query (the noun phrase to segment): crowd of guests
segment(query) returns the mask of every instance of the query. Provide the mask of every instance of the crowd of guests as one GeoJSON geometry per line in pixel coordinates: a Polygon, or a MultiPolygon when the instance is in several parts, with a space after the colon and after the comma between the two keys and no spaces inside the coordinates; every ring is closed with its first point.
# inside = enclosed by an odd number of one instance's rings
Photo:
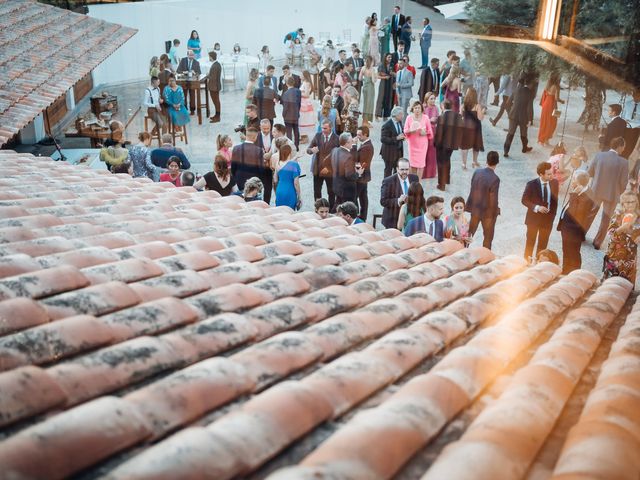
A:
{"type": "MultiPolygon", "coordinates": [[[[515,134],[519,133],[522,153],[531,152],[527,128],[533,124],[534,105],[539,79],[536,71],[489,77],[476,67],[471,52],[465,49],[462,59],[451,49],[443,62],[429,55],[432,32],[429,18],[423,19],[419,40],[421,66],[411,66],[408,54],[415,39],[410,19],[397,8],[379,27],[376,13],[367,17],[360,45],[353,44],[349,57],[345,49],[336,52],[330,40],[321,53],[312,37],[307,38],[301,28],[284,36],[285,63],[278,75],[267,45],[259,52],[260,66],[251,71],[245,90],[244,122],[236,128],[242,142],[235,145],[230,135],[218,135],[212,171],[197,179],[189,171],[189,161],[166,132],[166,123],[179,127],[187,123],[195,105],[175,82],[176,73],[201,74],[198,61],[202,50],[196,30],[190,34],[187,57],[179,59],[176,48],[152,62],[150,87],[146,89],[144,104],[155,125],[154,131],[140,133],[137,144],[125,149],[116,128],[112,145],[105,145],[103,160],[117,172],[130,168],[133,174],[184,186],[217,191],[220,195],[241,195],[248,201],[258,200],[299,210],[302,205],[300,156],[311,155],[314,209],[322,218],[334,214],[343,217],[349,224],[366,222],[369,216],[368,184],[371,180],[371,166],[377,151],[369,138],[375,121],[381,121],[379,153],[385,164],[381,190],[382,224],[387,228],[396,228],[409,235],[424,231],[439,241],[450,237],[468,246],[481,225],[484,247],[491,248],[499,210],[498,199],[500,179],[496,172],[500,158],[498,151],[487,152],[485,168],[480,166],[480,152],[484,151],[483,122],[487,113],[489,86],[493,85],[493,105],[500,107],[496,116],[488,120],[495,128],[504,114],[509,121],[502,156],[509,159],[515,134]],[[460,167],[466,171],[471,150],[471,166],[474,170],[468,197],[454,197],[446,208],[442,196],[426,193],[423,179],[437,178],[436,190],[445,191],[451,182],[451,159],[455,150],[460,150],[460,167]],[[162,146],[149,148],[152,134],[162,135],[162,146]],[[279,108],[282,123],[276,121],[279,108]]],[[[640,240],[637,189],[638,170],[629,172],[625,152],[627,123],[640,116],[640,92],[634,92],[631,103],[609,105],[609,121],[600,138],[602,149],[590,163],[586,151],[581,146],[569,156],[561,143],[554,147],[548,160],[537,165],[537,177],[526,184],[522,197],[527,231],[523,255],[532,262],[545,258],[558,262],[557,255],[546,248],[554,226],[561,234],[563,271],[567,273],[581,266],[581,246],[598,210],[602,208],[601,222],[592,246],[605,249],[604,276],[620,275],[635,281],[636,245],[640,240]]],[[[561,76],[551,73],[540,98],[538,144],[550,147],[561,113],[561,76]]],[[[580,118],[585,127],[593,124],[593,101],[580,118]]],[[[209,84],[219,85],[219,69],[209,71],[209,84]]],[[[215,67],[220,45],[208,54],[215,67]]],[[[212,120],[219,121],[219,95],[212,120]]]]}

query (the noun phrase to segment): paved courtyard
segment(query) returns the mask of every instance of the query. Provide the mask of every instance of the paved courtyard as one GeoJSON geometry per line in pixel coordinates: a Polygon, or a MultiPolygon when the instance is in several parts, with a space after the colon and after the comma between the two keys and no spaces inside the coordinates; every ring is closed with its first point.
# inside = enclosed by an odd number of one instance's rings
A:
{"type": "MultiPolygon", "coordinates": [[[[499,255],[522,254],[524,248],[525,230],[524,221],[525,209],[520,202],[525,183],[535,177],[535,168],[538,163],[549,158],[550,148],[544,148],[536,144],[540,94],[544,86],[544,80],[539,87],[535,105],[536,113],[533,127],[529,129],[529,139],[534,151],[526,155],[521,154],[519,138],[514,140],[510,158],[501,160],[497,173],[501,179],[500,199],[501,215],[497,222],[493,250],[499,255]]],[[[243,89],[225,91],[221,96],[222,108],[222,122],[211,125],[206,119],[201,126],[194,116],[188,128],[189,145],[180,144],[192,163],[192,170],[200,174],[210,171],[216,149],[215,140],[219,133],[232,134],[235,143],[240,141],[238,135],[233,133],[234,128],[242,122],[244,101],[243,89]]],[[[445,59],[447,49],[454,49],[461,53],[468,40],[459,34],[465,29],[459,22],[445,20],[440,14],[412,2],[406,2],[406,12],[414,17],[414,28],[417,36],[423,16],[430,16],[434,32],[430,55],[445,59]]],[[[558,141],[566,118],[564,140],[569,152],[583,142],[591,159],[597,151],[597,136],[591,132],[583,138],[582,126],[575,123],[583,108],[583,89],[568,91],[565,87],[560,95],[565,101],[569,97],[567,109],[563,111],[553,143],[558,141]]],[[[370,204],[367,222],[372,223],[373,214],[381,213],[382,208],[379,203],[383,169],[383,162],[379,154],[381,122],[373,122],[371,138],[376,150],[372,170],[372,180],[368,187],[370,204]]],[[[496,150],[501,156],[508,121],[505,115],[495,128],[489,123],[488,118],[496,115],[498,107],[490,106],[483,125],[485,152],[480,154],[480,162],[484,165],[487,151],[496,150]]],[[[455,151],[452,160],[452,183],[443,194],[447,207],[451,198],[459,195],[466,198],[469,192],[470,180],[473,172],[470,154],[468,171],[462,170],[460,153],[455,151]]],[[[583,267],[600,273],[603,253],[592,248],[591,243],[599,224],[599,216],[591,228],[583,248],[583,267]]],[[[108,90],[122,97],[127,108],[136,108],[145,84],[141,83],[108,86],[108,90]]],[[[305,154],[301,160],[302,171],[307,175],[301,179],[302,211],[311,210],[313,206],[313,192],[312,177],[309,172],[310,156],[305,154]]],[[[142,115],[138,114],[127,130],[127,137],[132,141],[142,128],[142,115]]],[[[553,231],[548,247],[561,254],[561,241],[559,232],[553,231]]],[[[417,67],[420,63],[420,51],[416,41],[410,52],[411,64],[417,67]]],[[[423,180],[426,194],[441,194],[435,187],[435,179],[423,180]]],[[[482,229],[477,232],[474,244],[482,244],[482,229]]],[[[611,90],[608,95],[609,101],[616,101],[619,95],[611,90]]],[[[392,9],[389,5],[388,12],[383,12],[381,17],[387,16],[392,9]]],[[[312,26],[305,25],[305,30],[312,32],[312,26]]],[[[413,88],[417,95],[417,85],[413,88]]]]}

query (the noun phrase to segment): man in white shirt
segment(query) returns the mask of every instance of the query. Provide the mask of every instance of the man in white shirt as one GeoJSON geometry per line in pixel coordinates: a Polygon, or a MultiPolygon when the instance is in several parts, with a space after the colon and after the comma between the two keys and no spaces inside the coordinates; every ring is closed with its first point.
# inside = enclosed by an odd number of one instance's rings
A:
{"type": "Polygon", "coordinates": [[[405,158],[399,158],[397,161],[397,174],[393,174],[383,179],[381,187],[380,203],[383,207],[382,220],[382,224],[387,228],[396,228],[398,220],[400,209],[406,201],[410,184],[421,180],[414,174],[409,174],[409,161],[405,158]]]}
{"type": "Polygon", "coordinates": [[[276,146],[276,140],[285,137],[287,141],[287,145],[291,148],[291,159],[298,159],[301,155],[296,147],[294,142],[290,138],[286,137],[286,127],[281,124],[274,124],[274,125],[271,131],[272,138],[270,150],[264,154],[264,159],[268,162],[270,162],[271,158],[278,150],[276,146]]]}
{"type": "Polygon", "coordinates": [[[163,128],[164,122],[162,111],[162,107],[163,99],[162,99],[159,87],[159,80],[157,76],[151,77],[150,86],[145,89],[144,96],[143,105],[147,110],[147,116],[153,121],[155,125],[151,132],[150,132],[152,136],[158,135],[159,129],[163,128]]]}

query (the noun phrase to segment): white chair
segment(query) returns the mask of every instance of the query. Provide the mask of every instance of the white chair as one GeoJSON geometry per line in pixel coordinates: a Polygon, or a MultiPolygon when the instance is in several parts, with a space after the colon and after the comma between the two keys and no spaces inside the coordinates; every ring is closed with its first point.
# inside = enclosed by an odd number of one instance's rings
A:
{"type": "Polygon", "coordinates": [[[222,63],[222,75],[223,85],[229,85],[235,88],[236,86],[236,74],[235,70],[236,66],[236,63],[233,62],[229,63],[222,63]]]}

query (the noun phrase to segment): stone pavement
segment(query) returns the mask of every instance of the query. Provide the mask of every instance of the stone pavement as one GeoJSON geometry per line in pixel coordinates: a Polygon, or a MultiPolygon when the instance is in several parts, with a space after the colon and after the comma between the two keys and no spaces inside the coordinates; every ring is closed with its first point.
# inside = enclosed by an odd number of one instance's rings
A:
{"type": "MultiPolygon", "coordinates": [[[[497,222],[493,249],[497,255],[522,254],[524,248],[525,230],[524,221],[525,209],[520,202],[525,183],[536,176],[535,169],[537,163],[548,159],[551,149],[537,145],[537,120],[540,108],[538,104],[545,81],[540,85],[536,99],[535,126],[529,129],[529,139],[535,150],[528,155],[520,154],[520,138],[515,138],[510,158],[502,158],[502,150],[507,122],[505,116],[495,128],[488,122],[488,118],[496,114],[497,107],[489,106],[487,117],[483,123],[485,152],[480,154],[480,162],[484,165],[487,151],[496,150],[501,154],[501,162],[496,172],[501,179],[500,204],[502,213],[497,222]]],[[[222,122],[213,125],[205,121],[200,127],[195,116],[188,128],[189,145],[181,145],[192,162],[192,171],[203,174],[210,170],[216,149],[215,142],[216,136],[221,133],[231,134],[235,142],[240,140],[232,130],[242,122],[244,101],[242,90],[224,92],[221,96],[222,108],[222,122]]],[[[444,59],[447,50],[454,49],[462,54],[463,46],[469,40],[458,35],[465,29],[459,22],[445,20],[440,14],[412,2],[405,2],[406,12],[414,17],[414,31],[418,36],[424,15],[430,17],[434,30],[434,35],[430,55],[444,59]]],[[[554,142],[559,140],[565,118],[567,119],[564,140],[569,152],[583,142],[591,159],[597,150],[597,136],[591,132],[583,139],[582,126],[575,123],[582,110],[584,90],[579,89],[570,92],[570,101],[559,122],[554,142]]],[[[371,136],[376,152],[372,170],[373,178],[369,186],[369,209],[368,222],[372,223],[373,213],[381,213],[382,208],[379,203],[383,166],[383,161],[378,154],[381,122],[374,122],[371,136]]],[[[473,169],[462,171],[459,151],[454,153],[452,160],[452,184],[443,195],[447,206],[451,198],[459,195],[467,198],[473,169]]],[[[599,225],[599,216],[588,235],[582,250],[584,267],[598,274],[601,270],[603,253],[593,249],[590,243],[599,225]]],[[[312,178],[309,172],[310,156],[306,155],[301,159],[302,172],[307,174],[301,179],[302,201],[302,211],[313,209],[313,189],[312,178]]],[[[143,83],[109,86],[108,90],[135,104],[144,88],[143,83]]],[[[127,137],[132,140],[142,128],[142,115],[138,115],[127,130],[127,137]]],[[[559,232],[554,230],[548,246],[561,256],[561,241],[559,232]]],[[[411,64],[418,66],[420,61],[419,47],[416,41],[410,52],[411,64]]],[[[424,181],[426,195],[443,194],[435,189],[435,180],[424,181]]],[[[383,1],[383,7],[382,18],[391,14],[393,2],[383,1]]],[[[478,231],[473,245],[482,245],[482,232],[478,231]]],[[[609,101],[618,101],[618,94],[612,91],[607,93],[609,101]]],[[[569,94],[564,88],[560,97],[566,100],[569,94]]],[[[313,31],[312,26],[305,26],[305,30],[313,31]]]]}

